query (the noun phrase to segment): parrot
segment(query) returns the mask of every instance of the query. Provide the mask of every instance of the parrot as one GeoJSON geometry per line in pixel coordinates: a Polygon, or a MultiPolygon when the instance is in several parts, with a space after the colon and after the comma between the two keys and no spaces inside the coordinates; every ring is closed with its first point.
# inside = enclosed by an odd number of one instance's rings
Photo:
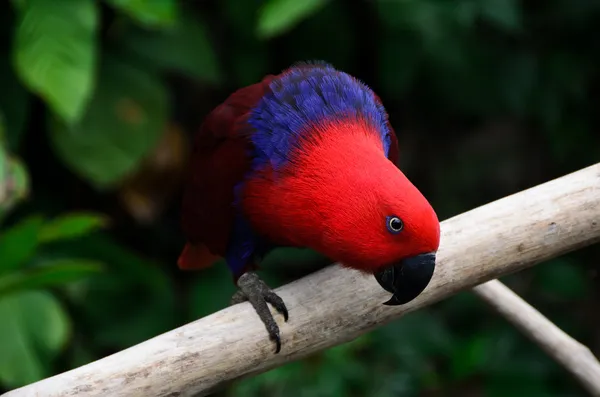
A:
{"type": "Polygon", "coordinates": [[[185,243],[176,263],[181,270],[197,270],[209,267],[218,260],[224,260],[237,287],[230,304],[249,301],[275,344],[275,354],[281,351],[280,330],[267,304],[288,322],[288,310],[283,300],[257,274],[261,260],[273,249],[287,247],[311,249],[346,267],[374,277],[381,287],[392,295],[385,305],[401,305],[412,301],[426,288],[433,276],[440,239],[440,224],[436,213],[427,199],[400,169],[398,141],[381,100],[365,83],[324,61],[296,62],[278,74],[268,74],[260,81],[236,90],[206,116],[192,139],[188,173],[182,189],[181,222],[185,243]]]}

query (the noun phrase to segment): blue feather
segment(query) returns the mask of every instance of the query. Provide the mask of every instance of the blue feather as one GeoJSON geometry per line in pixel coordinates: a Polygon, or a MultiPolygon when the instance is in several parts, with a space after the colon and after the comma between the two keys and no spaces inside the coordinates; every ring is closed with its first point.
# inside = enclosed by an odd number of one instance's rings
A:
{"type": "Polygon", "coordinates": [[[347,74],[324,63],[298,64],[288,72],[270,82],[270,90],[252,110],[248,121],[254,132],[251,138],[255,148],[252,154],[256,168],[269,163],[276,170],[287,162],[290,151],[301,137],[307,126],[328,119],[341,119],[346,117],[361,116],[371,122],[380,134],[387,156],[391,140],[387,126],[387,115],[382,105],[376,101],[374,94],[369,87],[347,74]]]}

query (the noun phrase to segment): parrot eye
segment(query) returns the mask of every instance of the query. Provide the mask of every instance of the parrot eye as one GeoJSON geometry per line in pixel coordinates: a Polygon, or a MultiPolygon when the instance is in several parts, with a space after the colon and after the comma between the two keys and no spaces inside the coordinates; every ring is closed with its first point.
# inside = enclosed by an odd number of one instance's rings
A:
{"type": "Polygon", "coordinates": [[[402,231],[404,227],[404,225],[403,221],[399,218],[395,216],[388,216],[386,219],[386,224],[387,228],[391,233],[396,234],[402,231]]]}

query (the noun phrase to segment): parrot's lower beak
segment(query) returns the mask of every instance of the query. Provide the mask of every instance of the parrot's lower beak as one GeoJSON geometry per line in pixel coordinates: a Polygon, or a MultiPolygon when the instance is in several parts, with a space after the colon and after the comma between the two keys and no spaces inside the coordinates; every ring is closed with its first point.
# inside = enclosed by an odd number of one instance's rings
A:
{"type": "Polygon", "coordinates": [[[436,256],[435,252],[417,255],[413,257],[407,258],[394,265],[388,266],[373,274],[382,287],[393,294],[392,298],[383,304],[388,305],[398,305],[407,303],[416,298],[428,285],[433,275],[435,267],[436,256]]]}

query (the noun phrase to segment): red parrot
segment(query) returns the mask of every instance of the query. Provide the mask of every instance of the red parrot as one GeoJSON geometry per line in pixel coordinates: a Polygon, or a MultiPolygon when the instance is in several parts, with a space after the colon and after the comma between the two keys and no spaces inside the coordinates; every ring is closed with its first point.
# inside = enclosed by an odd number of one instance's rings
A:
{"type": "Polygon", "coordinates": [[[267,252],[277,247],[299,247],[310,248],[345,266],[373,275],[382,287],[393,295],[386,305],[399,305],[411,301],[425,289],[433,275],[440,236],[439,220],[431,205],[398,167],[398,144],[384,108],[378,96],[362,82],[324,62],[296,63],[279,75],[268,75],[260,82],[237,90],[207,116],[194,140],[189,176],[184,188],[182,208],[182,226],[187,242],[178,260],[180,269],[200,269],[209,266],[218,258],[224,258],[239,289],[232,299],[232,304],[248,300],[264,323],[271,339],[276,343],[276,353],[281,350],[280,331],[267,306],[268,302],[288,320],[286,304],[256,274],[257,265],[267,252]]]}

